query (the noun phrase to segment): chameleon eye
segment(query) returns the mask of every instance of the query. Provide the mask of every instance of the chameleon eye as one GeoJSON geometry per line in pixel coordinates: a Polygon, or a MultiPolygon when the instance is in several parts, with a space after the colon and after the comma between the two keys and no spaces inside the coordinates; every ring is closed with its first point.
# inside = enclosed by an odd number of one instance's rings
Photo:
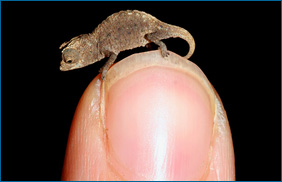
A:
{"type": "Polygon", "coordinates": [[[66,64],[72,64],[79,60],[80,60],[80,56],[78,51],[74,49],[65,49],[64,51],[63,49],[63,53],[62,58],[66,64]]]}
{"type": "Polygon", "coordinates": [[[67,63],[72,63],[72,60],[70,59],[65,61],[67,63]]]}

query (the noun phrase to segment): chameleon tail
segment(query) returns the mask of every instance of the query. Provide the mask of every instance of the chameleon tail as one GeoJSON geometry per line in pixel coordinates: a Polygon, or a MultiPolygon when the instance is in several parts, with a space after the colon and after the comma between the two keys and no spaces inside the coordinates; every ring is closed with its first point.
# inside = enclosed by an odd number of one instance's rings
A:
{"type": "Polygon", "coordinates": [[[186,30],[183,28],[176,26],[172,25],[168,25],[168,27],[167,28],[171,31],[168,31],[172,33],[171,37],[176,38],[177,38],[177,37],[185,40],[189,45],[189,51],[186,56],[183,56],[187,59],[189,59],[191,57],[195,50],[195,43],[194,39],[190,33],[186,30]]]}

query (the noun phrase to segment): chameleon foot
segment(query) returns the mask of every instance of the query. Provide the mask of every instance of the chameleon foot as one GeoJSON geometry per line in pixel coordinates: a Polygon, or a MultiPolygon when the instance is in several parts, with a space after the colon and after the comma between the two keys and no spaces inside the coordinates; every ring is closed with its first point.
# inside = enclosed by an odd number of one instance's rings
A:
{"type": "Polygon", "coordinates": [[[108,60],[101,70],[99,71],[102,72],[101,79],[104,80],[106,76],[107,72],[112,64],[113,64],[117,57],[117,54],[113,53],[112,52],[108,60]]]}
{"type": "Polygon", "coordinates": [[[156,43],[154,44],[158,45],[161,51],[161,53],[163,57],[167,57],[169,54],[168,50],[167,52],[167,48],[166,46],[162,41],[157,38],[156,33],[151,33],[153,34],[147,34],[145,37],[146,39],[150,41],[156,43]]]}
{"type": "Polygon", "coordinates": [[[164,57],[164,58],[169,56],[169,52],[166,50],[162,50],[161,46],[160,48],[162,57],[164,57]]]}

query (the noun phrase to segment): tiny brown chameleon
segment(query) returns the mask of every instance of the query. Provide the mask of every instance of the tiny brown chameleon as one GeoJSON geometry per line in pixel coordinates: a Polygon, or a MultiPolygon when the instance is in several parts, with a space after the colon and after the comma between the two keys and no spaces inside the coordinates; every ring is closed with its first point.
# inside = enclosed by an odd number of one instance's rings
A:
{"type": "Polygon", "coordinates": [[[136,10],[127,10],[114,13],[105,20],[91,33],[87,34],[83,34],[73,38],[69,41],[64,43],[60,46],[60,49],[64,48],[62,51],[62,59],[60,67],[60,71],[67,71],[87,66],[101,60],[106,57],[110,57],[102,69],[102,79],[103,81],[108,70],[116,59],[118,54],[122,51],[144,46],[152,42],[159,46],[163,57],[167,57],[169,54],[166,46],[161,40],[173,37],[174,38],[178,37],[183,39],[188,42],[190,48],[188,54],[184,57],[188,59],[191,57],[195,49],[195,43],[193,38],[189,32],[183,28],[165,23],[150,15],[144,12],[136,10]]]}

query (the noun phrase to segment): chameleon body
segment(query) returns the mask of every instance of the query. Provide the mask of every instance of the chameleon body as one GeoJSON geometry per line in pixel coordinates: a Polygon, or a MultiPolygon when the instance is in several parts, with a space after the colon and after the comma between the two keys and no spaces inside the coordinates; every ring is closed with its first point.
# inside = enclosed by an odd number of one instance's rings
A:
{"type": "Polygon", "coordinates": [[[83,34],[73,38],[69,41],[64,43],[59,47],[62,49],[62,59],[60,69],[62,71],[67,71],[87,66],[101,60],[106,57],[109,57],[108,61],[102,69],[102,79],[105,78],[107,71],[114,62],[119,52],[143,46],[152,42],[160,46],[161,53],[163,57],[168,56],[167,46],[160,40],[170,38],[174,38],[178,37],[183,39],[188,42],[190,48],[188,54],[184,57],[188,59],[193,53],[195,49],[195,43],[193,38],[189,32],[183,28],[165,23],[150,15],[144,12],[136,10],[128,10],[126,11],[121,11],[110,16],[105,20],[90,34],[83,34]]]}

